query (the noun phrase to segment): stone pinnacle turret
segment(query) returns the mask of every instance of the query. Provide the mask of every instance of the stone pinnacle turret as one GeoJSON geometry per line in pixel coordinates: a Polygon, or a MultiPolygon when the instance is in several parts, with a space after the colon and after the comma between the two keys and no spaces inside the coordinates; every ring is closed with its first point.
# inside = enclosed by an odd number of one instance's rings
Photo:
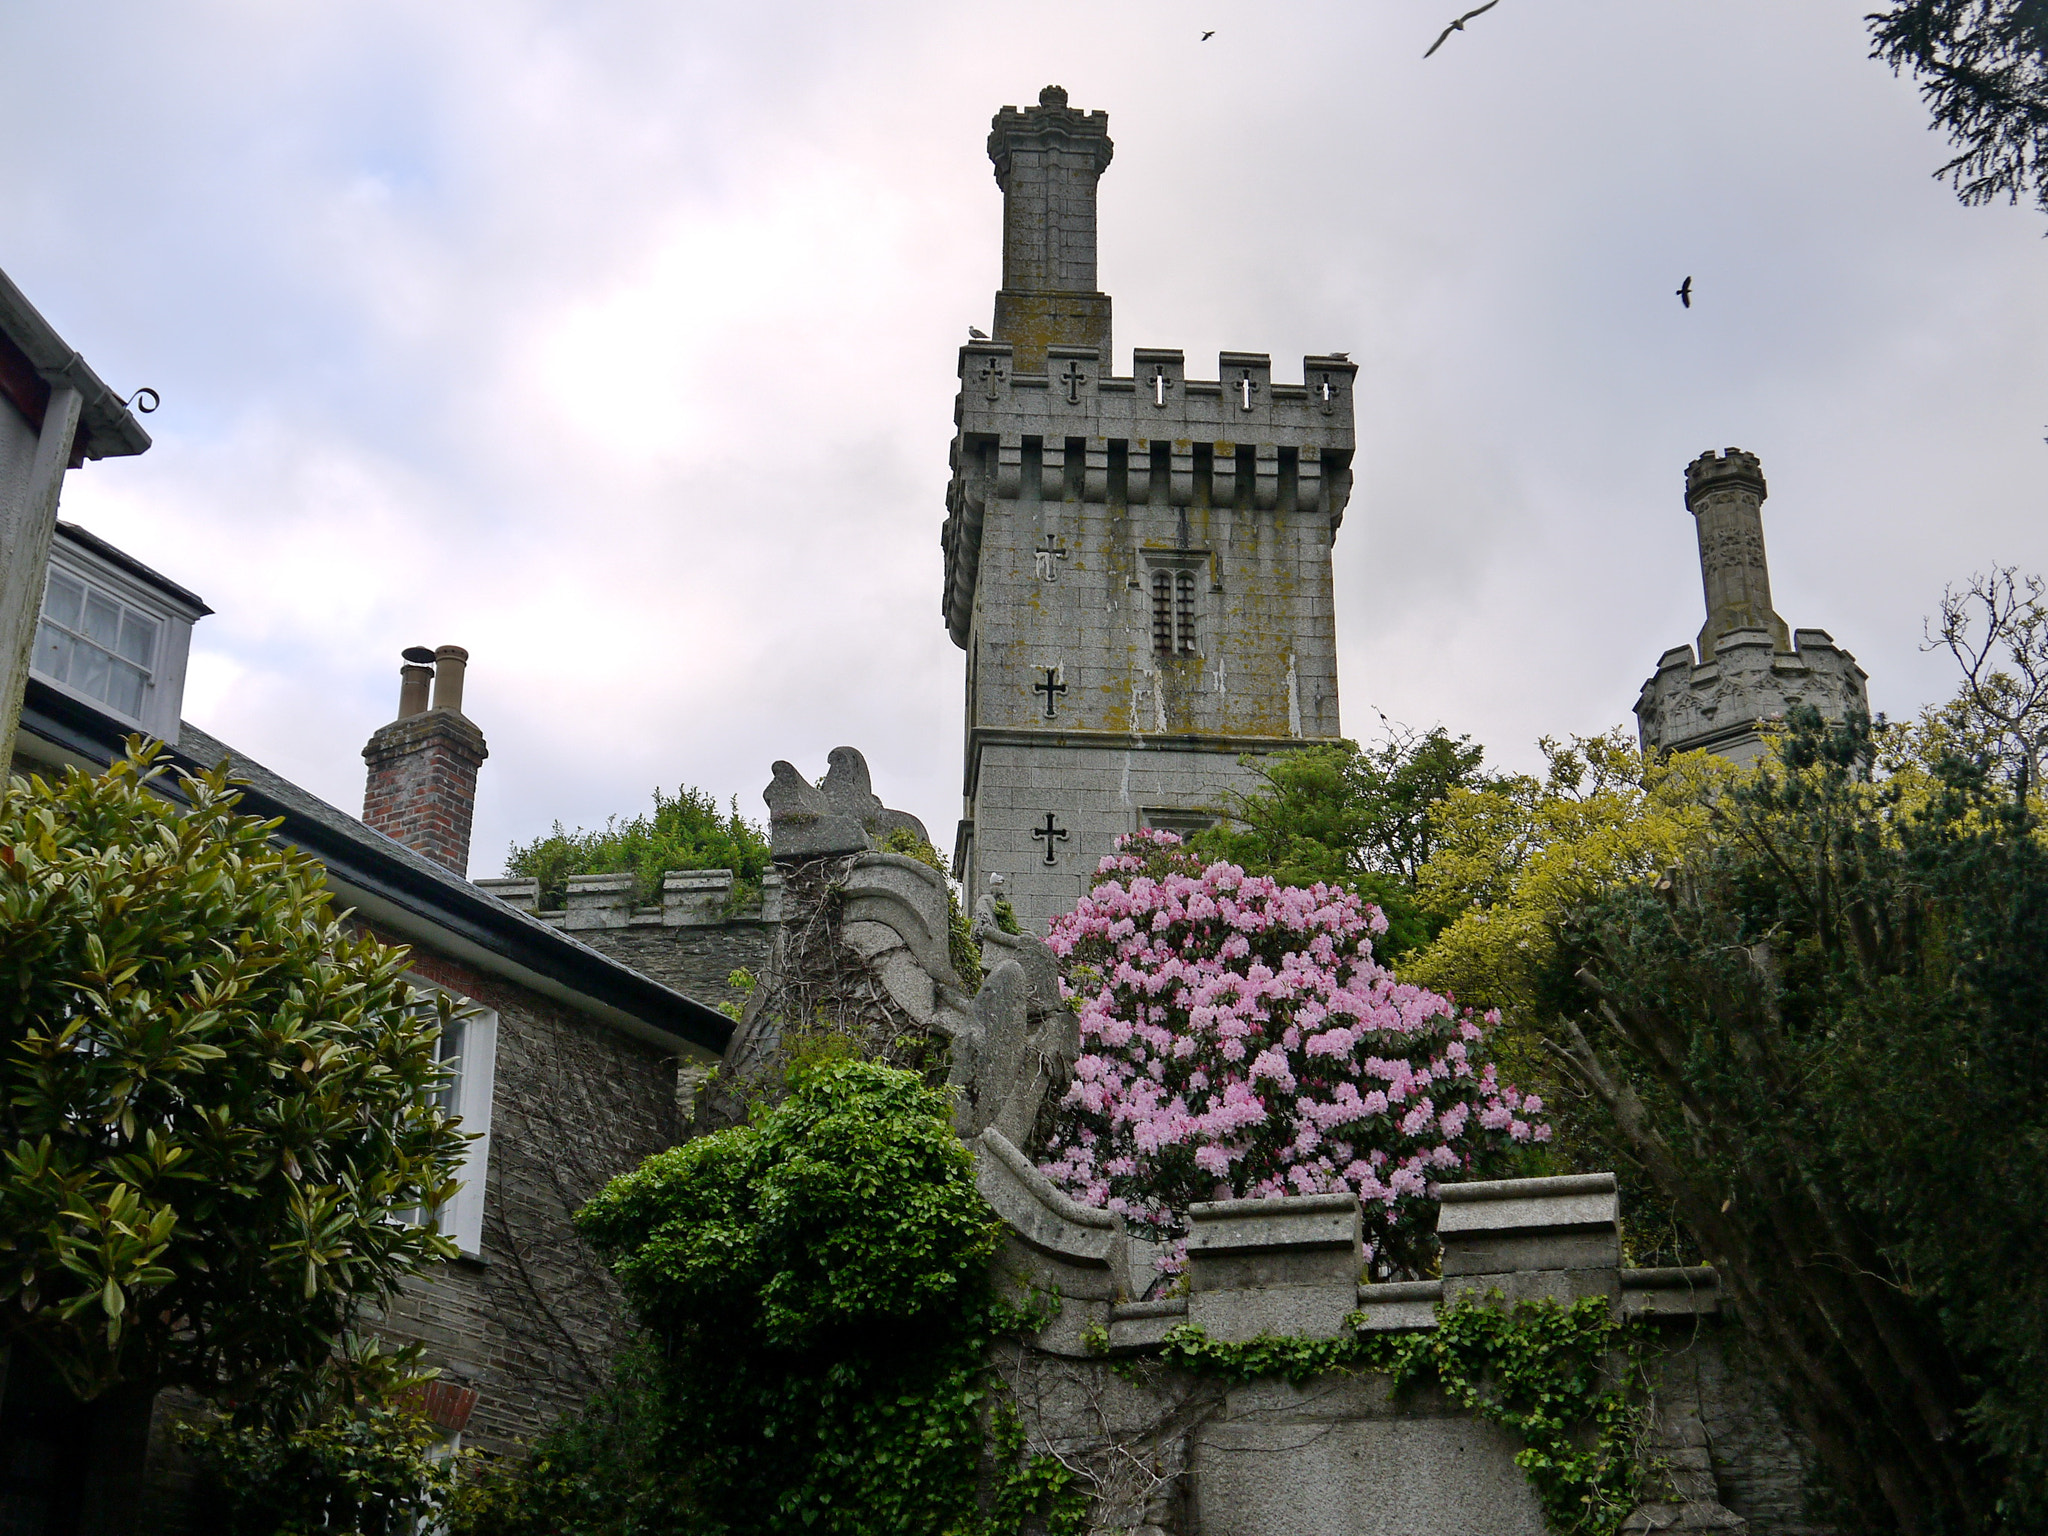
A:
{"type": "Polygon", "coordinates": [[[1023,372],[1045,372],[1047,347],[1057,345],[1094,347],[1105,362],[1110,358],[1111,300],[1096,288],[1096,184],[1114,154],[1105,111],[1085,113],[1069,107],[1066,90],[1053,84],[1041,91],[1038,106],[1021,111],[1006,105],[994,118],[987,148],[1004,195],[1003,283],[995,301],[993,339],[1014,347],[1014,367],[1023,372]]]}
{"type": "Polygon", "coordinates": [[[1697,647],[1679,646],[1665,652],[1635,705],[1645,752],[1706,749],[1737,762],[1752,762],[1763,750],[1762,728],[1797,705],[1810,705],[1831,721],[1867,707],[1864,671],[1820,629],[1792,630],[1773,609],[1760,513],[1767,489],[1757,456],[1731,447],[1722,455],[1709,450],[1686,467],[1684,500],[1695,520],[1706,612],[1697,647]]]}
{"type": "Polygon", "coordinates": [[[1696,644],[1701,657],[1711,657],[1721,636],[1739,630],[1762,630],[1770,633],[1779,651],[1792,649],[1788,625],[1773,609],[1759,507],[1768,493],[1757,456],[1731,447],[1724,456],[1707,451],[1686,469],[1686,504],[1695,520],[1707,616],[1696,644]]]}

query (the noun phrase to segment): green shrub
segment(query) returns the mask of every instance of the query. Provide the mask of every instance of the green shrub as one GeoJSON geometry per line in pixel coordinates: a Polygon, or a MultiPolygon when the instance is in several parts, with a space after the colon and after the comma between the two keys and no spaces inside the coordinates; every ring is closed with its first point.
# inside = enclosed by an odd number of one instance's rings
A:
{"type": "Polygon", "coordinates": [[[408,1395],[427,1378],[417,1371],[418,1347],[391,1353],[353,1340],[336,1357],[307,1373],[286,1373],[221,1421],[179,1429],[199,1475],[196,1514],[203,1529],[233,1536],[410,1536],[446,1511],[455,1488],[456,1461],[438,1452],[442,1437],[408,1402],[408,1395]]]}
{"type": "Polygon", "coordinates": [[[710,794],[684,785],[672,796],[654,790],[654,811],[625,820],[609,817],[603,829],[566,831],[558,820],[549,835],[509,848],[505,866],[508,875],[539,879],[543,907],[561,907],[570,875],[630,874],[635,878],[631,898],[638,905],[659,901],[663,874],[672,871],[728,869],[734,873],[733,905],[759,900],[762,879],[770,864],[769,842],[760,828],[740,815],[735,798],[724,813],[710,794]]]}
{"type": "Polygon", "coordinates": [[[1027,1518],[1059,1513],[1071,1529],[1077,1496],[1056,1461],[1028,1457],[992,1400],[986,1362],[993,1338],[1018,1323],[995,1299],[990,1265],[999,1225],[975,1189],[972,1159],[952,1129],[950,1100],[910,1072],[829,1056],[793,1069],[790,1096],[746,1125],[663,1152],[609,1186],[579,1215],[579,1226],[605,1255],[655,1341],[661,1439],[654,1457],[673,1529],[693,1534],[815,1532],[825,1536],[904,1536],[1017,1531],[1027,1518]],[[979,1502],[990,1451],[1001,1467],[986,1511],[979,1502]]]}
{"type": "Polygon", "coordinates": [[[408,953],[350,933],[331,910],[322,865],[269,839],[275,825],[237,814],[224,771],[169,786],[153,774],[154,748],[137,748],[101,775],[9,781],[0,795],[0,1315],[0,1338],[43,1356],[78,1397],[90,1399],[117,1383],[245,1394],[280,1371],[309,1368],[327,1357],[360,1308],[454,1246],[407,1216],[447,1196],[464,1136],[434,1100],[447,1078],[435,1055],[447,1003],[423,1008],[405,979],[408,953]]]}

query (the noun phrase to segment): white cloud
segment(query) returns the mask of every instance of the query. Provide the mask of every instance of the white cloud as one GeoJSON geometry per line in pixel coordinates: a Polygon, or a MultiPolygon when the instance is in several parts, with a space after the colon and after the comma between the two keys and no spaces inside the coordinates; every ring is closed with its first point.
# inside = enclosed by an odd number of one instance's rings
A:
{"type": "Polygon", "coordinates": [[[1302,353],[1343,346],[1362,361],[1360,484],[1337,548],[1346,718],[1443,721],[1526,763],[1536,734],[1619,723],[1660,650],[1697,630],[1699,594],[1679,471],[1702,448],[1736,443],[1764,454],[1778,607],[1857,651],[1881,706],[1902,713],[1947,686],[1918,631],[1942,584],[1994,559],[2048,568],[2039,502],[2048,322],[2034,212],[1962,209],[1926,175],[1943,157],[1910,87],[1864,59],[1858,5],[1567,0],[1500,6],[1423,62],[1436,13],[1384,3],[1215,4],[1208,45],[1182,5],[911,3],[763,7],[460,0],[442,6],[90,2],[11,18],[0,88],[21,119],[66,126],[0,157],[1,262],[110,381],[164,390],[155,450],[75,476],[66,512],[199,590],[221,611],[198,630],[190,704],[203,725],[347,807],[360,796],[360,743],[391,712],[399,647],[456,640],[472,649],[471,709],[493,743],[479,801],[478,872],[514,837],[641,806],[651,785],[696,782],[753,810],[775,756],[815,769],[841,740],[867,751],[882,792],[948,836],[958,799],[960,661],[938,622],[938,549],[956,346],[997,285],[999,200],[981,147],[989,114],[1058,79],[1080,106],[1110,110],[1118,154],[1102,185],[1102,279],[1117,301],[1117,344],[1270,350],[1284,378],[1302,353]],[[1690,271],[1700,299],[1689,313],[1670,294],[1690,271]]]}

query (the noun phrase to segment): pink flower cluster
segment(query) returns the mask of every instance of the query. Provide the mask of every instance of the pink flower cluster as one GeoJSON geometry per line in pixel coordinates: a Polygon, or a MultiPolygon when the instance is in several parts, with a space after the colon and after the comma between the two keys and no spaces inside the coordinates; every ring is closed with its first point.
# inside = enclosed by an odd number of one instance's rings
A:
{"type": "Polygon", "coordinates": [[[1398,982],[1372,959],[1371,936],[1387,926],[1379,910],[1340,889],[1286,887],[1223,862],[1204,867],[1171,834],[1154,831],[1123,838],[1098,869],[1098,883],[1071,914],[1054,921],[1048,942],[1064,963],[1070,996],[1079,996],[1082,1049],[1041,1168],[1081,1203],[1110,1209],[1178,1253],[1187,1205],[1203,1200],[1354,1191],[1365,1209],[1368,1254],[1382,1273],[1412,1271],[1424,1262],[1434,1225],[1426,1205],[1443,1177],[1483,1177],[1499,1168],[1517,1143],[1549,1140],[1541,1102],[1502,1081],[1485,1055],[1486,1020],[1458,1013],[1445,996],[1398,982]]]}

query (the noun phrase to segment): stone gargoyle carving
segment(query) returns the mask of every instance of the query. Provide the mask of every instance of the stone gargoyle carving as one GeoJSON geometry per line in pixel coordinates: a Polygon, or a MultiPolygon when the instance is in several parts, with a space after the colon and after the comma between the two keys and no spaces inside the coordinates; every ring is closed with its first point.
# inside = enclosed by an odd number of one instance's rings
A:
{"type": "Polygon", "coordinates": [[[948,1044],[959,1134],[971,1141],[992,1127],[1019,1147],[1029,1145],[1050,1092],[1065,1083],[1079,1049],[1078,1023],[1061,1000],[1057,960],[1040,938],[1002,933],[986,897],[973,925],[985,968],[981,990],[971,995],[951,961],[951,908],[945,875],[917,858],[876,850],[874,843],[901,828],[929,841],[918,818],[886,808],[875,794],[861,753],[843,746],[830,753],[827,777],[815,786],[787,762],[777,762],[764,796],[771,810],[772,856],[785,867],[785,914],[772,959],[726,1052],[720,1075],[724,1088],[699,1123],[728,1121],[740,1115],[739,1084],[762,1071],[776,1055],[785,1018],[827,1019],[863,1039],[868,1050],[911,1030],[948,1044]]]}
{"type": "Polygon", "coordinates": [[[828,771],[821,784],[813,785],[785,760],[772,764],[772,781],[763,794],[770,810],[772,856],[781,862],[865,852],[893,831],[909,831],[922,842],[931,842],[925,828],[916,816],[886,808],[872,790],[869,769],[861,752],[842,745],[828,754],[828,771]]]}

